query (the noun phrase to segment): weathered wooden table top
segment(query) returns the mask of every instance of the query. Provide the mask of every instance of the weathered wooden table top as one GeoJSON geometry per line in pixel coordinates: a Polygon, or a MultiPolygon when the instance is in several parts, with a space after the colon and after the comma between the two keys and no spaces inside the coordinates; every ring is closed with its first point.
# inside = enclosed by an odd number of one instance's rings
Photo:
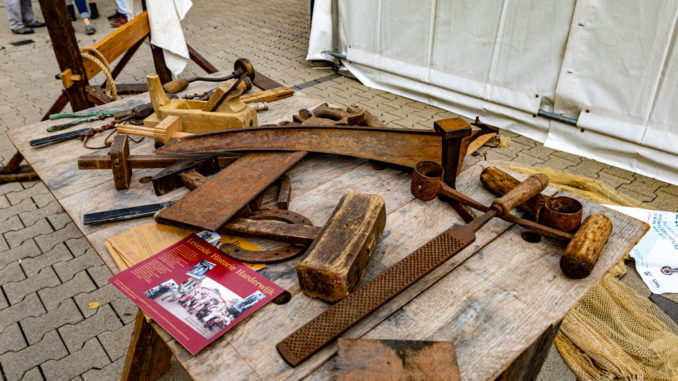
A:
{"type": "MultiPolygon", "coordinates": [[[[475,242],[347,332],[344,337],[452,341],[456,347],[462,380],[487,380],[496,378],[534,341],[551,325],[559,322],[587,291],[593,285],[634,246],[647,229],[644,223],[582,199],[585,216],[598,211],[610,217],[614,225],[613,233],[592,274],[584,280],[571,280],[561,273],[558,262],[565,244],[545,238],[538,243],[528,243],[521,238],[522,228],[495,218],[476,233],[475,242]]],[[[336,156],[311,154],[287,173],[292,178],[292,199],[289,208],[306,216],[317,226],[323,226],[344,192],[378,193],[386,200],[387,224],[378,248],[361,283],[369,280],[451,226],[463,222],[449,205],[438,200],[426,202],[415,199],[409,191],[410,173],[393,167],[376,171],[368,161],[336,156]]],[[[329,306],[324,302],[309,298],[300,292],[295,272],[298,259],[266,267],[259,272],[293,294],[293,298],[285,305],[268,304],[193,357],[158,325],[154,326],[192,377],[200,380],[223,379],[326,379],[335,369],[336,343],[329,345],[296,368],[289,367],[277,353],[275,345],[329,306]]],[[[140,183],[140,178],[158,173],[159,169],[134,170],[131,188],[122,192],[114,189],[110,170],[77,170],[77,159],[79,155],[107,154],[107,148],[97,152],[83,148],[80,141],[71,141],[41,148],[30,147],[27,141],[50,134],[44,130],[55,120],[13,129],[7,135],[40,177],[114,274],[119,271],[103,244],[108,237],[152,221],[148,218],[96,226],[83,226],[83,213],[179,199],[187,192],[184,188],[156,198],[150,183],[140,183]]],[[[271,110],[259,113],[259,124],[288,120],[301,108],[311,109],[324,101],[297,92],[293,97],[271,104],[271,110]]],[[[476,163],[461,173],[457,182],[460,191],[488,205],[494,197],[482,188],[479,178],[482,163],[476,163]]],[[[106,105],[106,109],[125,109],[149,100],[144,94],[106,105]]],[[[147,139],[139,144],[131,144],[132,153],[152,153],[152,142],[147,139]]],[[[200,92],[214,85],[207,83],[193,83],[186,93],[200,92]]],[[[102,121],[76,127],[98,127],[102,121]]],[[[555,194],[556,190],[550,187],[544,193],[555,194]]]]}

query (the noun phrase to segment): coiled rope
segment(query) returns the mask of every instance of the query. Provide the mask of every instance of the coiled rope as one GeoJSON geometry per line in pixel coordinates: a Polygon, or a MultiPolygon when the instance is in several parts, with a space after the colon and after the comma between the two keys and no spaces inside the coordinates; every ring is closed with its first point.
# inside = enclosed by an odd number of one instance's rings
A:
{"type": "Polygon", "coordinates": [[[106,79],[106,94],[111,97],[114,101],[117,100],[117,89],[113,78],[111,72],[110,64],[100,51],[95,48],[91,47],[84,47],[80,49],[81,56],[85,59],[89,60],[99,67],[105,75],[106,79]]]}

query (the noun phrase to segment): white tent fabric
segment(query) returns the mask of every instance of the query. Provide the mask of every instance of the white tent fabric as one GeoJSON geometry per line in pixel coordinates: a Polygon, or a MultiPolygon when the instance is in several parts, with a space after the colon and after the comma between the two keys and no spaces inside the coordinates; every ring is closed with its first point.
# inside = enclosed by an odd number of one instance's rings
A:
{"type": "Polygon", "coordinates": [[[307,59],[329,59],[325,51],[335,51],[346,56],[342,63],[364,84],[425,102],[470,117],[478,115],[489,122],[539,141],[550,147],[574,153],[678,185],[678,93],[678,55],[677,42],[678,2],[670,0],[572,0],[553,2],[522,0],[491,1],[435,0],[316,0],[307,59]],[[577,127],[537,116],[539,109],[555,112],[578,120],[577,127]]]}

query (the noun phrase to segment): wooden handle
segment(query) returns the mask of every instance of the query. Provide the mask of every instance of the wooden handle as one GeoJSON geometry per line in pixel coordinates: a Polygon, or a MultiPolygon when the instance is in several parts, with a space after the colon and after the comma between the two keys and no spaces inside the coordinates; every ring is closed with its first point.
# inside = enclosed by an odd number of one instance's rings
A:
{"type": "Polygon", "coordinates": [[[600,214],[592,214],[586,218],[571,240],[565,250],[560,262],[560,266],[565,275],[574,279],[579,279],[587,277],[591,272],[598,258],[612,231],[612,223],[608,217],[600,214]]]}
{"type": "Polygon", "coordinates": [[[546,175],[538,173],[529,177],[506,194],[500,198],[493,201],[493,207],[499,208],[502,214],[506,214],[515,207],[534,197],[547,187],[549,181],[546,175]]]}
{"type": "MultiPolygon", "coordinates": [[[[508,193],[521,182],[497,167],[487,167],[481,172],[480,179],[484,187],[497,195],[502,196],[508,193]]],[[[539,194],[517,206],[526,212],[537,221],[539,221],[539,215],[546,202],[549,200],[549,197],[541,194],[539,194]]]]}
{"type": "Polygon", "coordinates": [[[166,92],[172,94],[177,93],[185,89],[189,84],[188,80],[184,78],[178,78],[180,79],[173,80],[164,84],[163,87],[166,92]]]}
{"type": "Polygon", "coordinates": [[[206,182],[208,178],[200,173],[193,169],[179,174],[179,176],[186,187],[192,190],[197,188],[206,182]]]}

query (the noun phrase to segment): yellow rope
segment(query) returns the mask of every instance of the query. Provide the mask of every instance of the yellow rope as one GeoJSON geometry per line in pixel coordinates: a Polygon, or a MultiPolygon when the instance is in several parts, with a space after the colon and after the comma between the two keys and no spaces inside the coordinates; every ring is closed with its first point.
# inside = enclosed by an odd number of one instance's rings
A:
{"type": "Polygon", "coordinates": [[[114,101],[117,100],[117,89],[113,78],[111,72],[110,64],[100,51],[95,48],[91,47],[84,47],[80,49],[81,56],[85,59],[89,60],[99,67],[105,75],[106,79],[106,94],[111,97],[114,101]]]}

